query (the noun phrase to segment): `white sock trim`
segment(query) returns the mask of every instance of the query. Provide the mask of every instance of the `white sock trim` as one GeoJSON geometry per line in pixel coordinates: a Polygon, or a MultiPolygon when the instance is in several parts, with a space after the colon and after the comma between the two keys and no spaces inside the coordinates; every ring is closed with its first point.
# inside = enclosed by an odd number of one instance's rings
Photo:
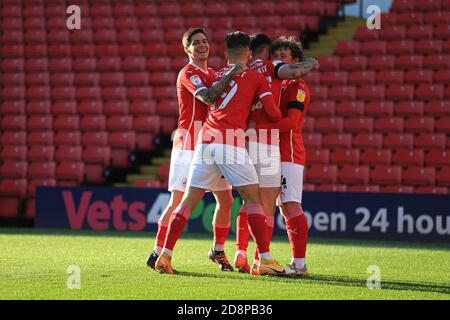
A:
{"type": "Polygon", "coordinates": [[[260,259],[272,260],[273,259],[271,253],[269,252],[263,252],[265,253],[260,253],[259,256],[260,259]]]}

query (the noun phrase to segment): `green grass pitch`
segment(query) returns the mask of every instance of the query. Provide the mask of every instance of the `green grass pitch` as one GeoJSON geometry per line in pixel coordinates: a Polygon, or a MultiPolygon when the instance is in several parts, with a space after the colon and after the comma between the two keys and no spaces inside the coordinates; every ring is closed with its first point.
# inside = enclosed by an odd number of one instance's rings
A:
{"type": "MultiPolygon", "coordinates": [[[[362,241],[312,239],[308,248],[308,265],[311,275],[308,279],[257,277],[236,273],[225,273],[207,259],[207,252],[212,242],[212,237],[205,235],[183,235],[175,248],[173,262],[174,268],[180,272],[176,275],[160,274],[145,267],[145,259],[153,243],[154,233],[131,233],[18,229],[1,228],[0,233],[0,299],[240,299],[398,299],[450,299],[450,246],[446,244],[414,244],[362,241]],[[381,274],[381,289],[368,289],[365,283],[370,275],[367,270],[370,265],[379,266],[381,274]],[[68,268],[71,264],[80,267],[80,289],[68,289],[67,284],[69,277],[68,268]]],[[[274,238],[271,248],[276,259],[284,265],[289,261],[290,249],[286,237],[274,238]]],[[[234,254],[234,235],[230,235],[225,249],[231,260],[234,254]]],[[[252,242],[249,248],[252,253],[254,248],[252,242]]]]}

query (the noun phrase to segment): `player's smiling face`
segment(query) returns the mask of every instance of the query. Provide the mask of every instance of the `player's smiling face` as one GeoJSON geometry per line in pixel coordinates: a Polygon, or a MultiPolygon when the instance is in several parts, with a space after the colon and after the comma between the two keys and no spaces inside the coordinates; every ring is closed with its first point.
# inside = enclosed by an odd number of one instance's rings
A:
{"type": "Polygon", "coordinates": [[[207,60],[209,55],[209,43],[207,37],[202,33],[197,33],[191,37],[191,44],[186,48],[186,52],[192,60],[207,60]]]}
{"type": "Polygon", "coordinates": [[[291,49],[287,47],[282,47],[273,52],[272,57],[275,60],[279,60],[283,62],[283,63],[290,64],[298,62],[298,59],[293,59],[291,49]]]}

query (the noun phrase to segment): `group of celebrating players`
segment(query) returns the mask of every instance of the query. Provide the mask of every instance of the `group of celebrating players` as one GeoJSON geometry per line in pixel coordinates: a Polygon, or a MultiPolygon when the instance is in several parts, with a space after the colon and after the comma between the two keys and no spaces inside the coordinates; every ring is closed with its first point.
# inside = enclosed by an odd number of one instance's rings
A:
{"type": "Polygon", "coordinates": [[[243,201],[237,220],[236,251],[234,266],[239,271],[256,275],[297,276],[304,277],[308,275],[305,259],[308,236],[308,224],[301,205],[305,152],[301,132],[305,115],[310,99],[309,89],[302,77],[319,66],[315,58],[303,59],[302,45],[292,37],[281,37],[273,42],[267,35],[257,34],[250,36],[237,30],[225,36],[228,65],[217,71],[207,67],[209,44],[206,32],[200,28],[190,28],[184,35],[182,41],[184,49],[189,58],[189,63],[180,71],[177,82],[177,90],[180,114],[177,128],[173,141],[169,179],[170,202],[159,220],[155,245],[147,259],[148,266],[162,273],[174,273],[171,261],[173,249],[183,230],[191,213],[206,191],[212,191],[217,203],[213,222],[214,244],[208,254],[209,258],[220,266],[222,271],[234,271],[224,252],[224,246],[230,227],[232,198],[231,189],[235,188],[243,201]],[[283,267],[271,256],[270,247],[274,225],[274,217],[277,201],[286,222],[286,228],[292,251],[292,258],[288,267],[283,267]],[[247,249],[250,233],[256,244],[255,256],[251,268],[247,259],[247,249]]]}

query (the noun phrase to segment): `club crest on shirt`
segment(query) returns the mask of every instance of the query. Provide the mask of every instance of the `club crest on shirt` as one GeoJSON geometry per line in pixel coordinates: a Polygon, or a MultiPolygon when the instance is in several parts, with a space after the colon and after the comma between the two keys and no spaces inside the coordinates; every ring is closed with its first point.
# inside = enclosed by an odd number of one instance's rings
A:
{"type": "Polygon", "coordinates": [[[305,98],[305,92],[303,90],[299,90],[297,91],[297,95],[296,97],[299,102],[304,102],[305,98]]]}
{"type": "Polygon", "coordinates": [[[189,78],[195,87],[197,87],[201,85],[202,85],[202,80],[198,77],[200,76],[195,75],[189,78]]]}

